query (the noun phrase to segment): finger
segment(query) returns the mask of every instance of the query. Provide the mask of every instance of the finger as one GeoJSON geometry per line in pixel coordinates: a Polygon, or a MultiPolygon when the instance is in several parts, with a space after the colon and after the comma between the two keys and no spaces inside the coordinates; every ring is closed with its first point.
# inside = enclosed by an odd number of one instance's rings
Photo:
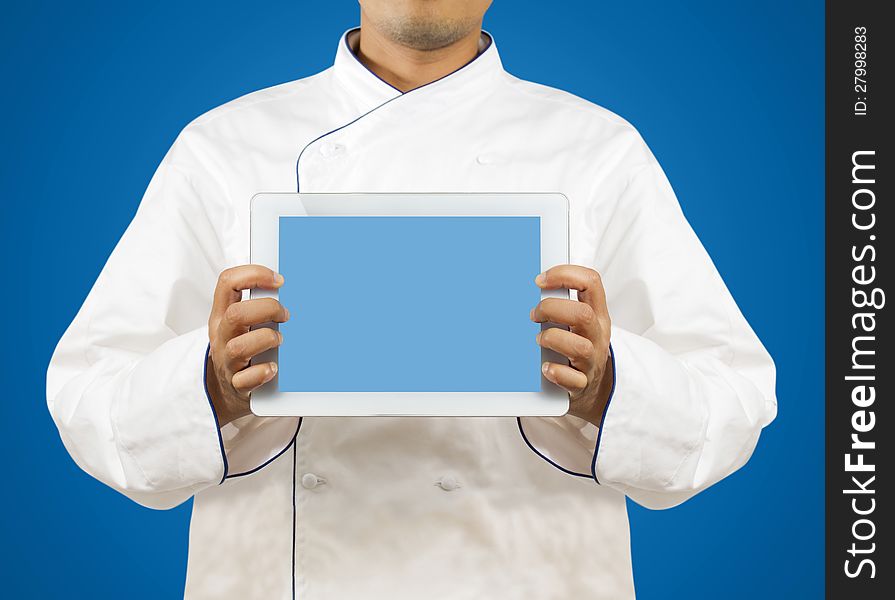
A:
{"type": "Polygon", "coordinates": [[[225,343],[234,338],[247,332],[251,326],[269,322],[286,322],[289,318],[289,312],[280,302],[273,298],[260,298],[251,300],[242,301],[231,304],[225,311],[219,325],[219,333],[221,341],[225,343]]]}
{"type": "Polygon", "coordinates": [[[586,375],[580,371],[569,366],[559,364],[550,362],[545,362],[542,367],[542,371],[546,379],[565,389],[571,393],[577,393],[583,390],[587,386],[588,380],[586,375]]]}
{"type": "Polygon", "coordinates": [[[246,366],[255,355],[278,346],[282,343],[282,334],[278,331],[268,327],[262,327],[230,339],[227,343],[225,348],[229,367],[231,371],[236,371],[246,366]]]}
{"type": "Polygon", "coordinates": [[[595,348],[593,342],[585,337],[564,329],[552,327],[538,333],[536,340],[540,346],[553,350],[569,358],[573,366],[583,371],[589,371],[595,354],[595,348]]]}
{"type": "Polygon", "coordinates": [[[243,393],[248,393],[271,380],[276,375],[277,369],[277,364],[273,362],[259,364],[250,366],[234,374],[230,382],[236,390],[243,393]]]}
{"type": "Polygon", "coordinates": [[[242,265],[225,270],[220,274],[213,297],[212,318],[221,318],[229,305],[241,300],[243,290],[255,288],[272,289],[277,289],[283,284],[284,280],[283,276],[266,267],[259,265],[242,265]]]}
{"type": "Polygon", "coordinates": [[[531,320],[539,323],[550,322],[562,324],[570,326],[574,332],[592,340],[598,339],[599,329],[595,311],[591,306],[585,303],[573,300],[561,298],[545,298],[534,307],[530,314],[531,320]]]}
{"type": "Polygon", "coordinates": [[[543,289],[558,289],[562,288],[575,289],[578,293],[578,300],[591,306],[598,315],[608,314],[605,291],[600,274],[595,270],[583,266],[566,264],[553,267],[538,275],[535,280],[536,284],[543,289]]]}

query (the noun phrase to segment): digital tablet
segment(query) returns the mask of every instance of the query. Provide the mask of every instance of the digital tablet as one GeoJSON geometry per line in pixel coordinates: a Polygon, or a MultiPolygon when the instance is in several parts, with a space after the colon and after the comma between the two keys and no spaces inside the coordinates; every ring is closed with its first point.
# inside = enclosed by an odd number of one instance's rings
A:
{"type": "Polygon", "coordinates": [[[253,362],[277,361],[277,377],[251,393],[251,411],[260,416],[362,416],[385,415],[449,416],[508,416],[561,415],[568,411],[568,393],[542,377],[542,361],[569,364],[564,356],[536,345],[536,333],[552,325],[532,323],[529,312],[543,297],[569,297],[568,290],[543,291],[533,282],[538,273],[568,261],[568,200],[561,194],[530,193],[480,194],[347,194],[261,193],[253,197],[251,207],[251,263],[264,265],[285,276],[280,290],[251,290],[250,298],[275,297],[291,312],[288,323],[262,325],[279,329],[284,339],[279,348],[258,355],[253,362]]]}

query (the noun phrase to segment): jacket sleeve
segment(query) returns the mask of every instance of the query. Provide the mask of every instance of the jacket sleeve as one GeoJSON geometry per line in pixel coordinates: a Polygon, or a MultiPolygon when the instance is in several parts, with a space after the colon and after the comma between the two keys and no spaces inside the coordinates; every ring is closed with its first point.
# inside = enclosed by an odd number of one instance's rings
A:
{"type": "Polygon", "coordinates": [[[237,469],[245,472],[268,461],[293,440],[298,420],[247,417],[221,430],[205,386],[205,367],[208,344],[207,323],[213,291],[219,272],[229,266],[221,236],[234,225],[233,210],[225,188],[190,147],[188,127],[181,133],[156,170],[133,219],[111,255],[77,315],[61,339],[50,362],[47,377],[47,404],[67,450],[80,467],[96,478],[145,506],[160,508],[174,507],[205,487],[221,483],[237,469]]]}
{"type": "Polygon", "coordinates": [[[643,146],[644,159],[628,176],[599,243],[593,266],[601,273],[612,320],[611,341],[614,387],[599,427],[573,417],[520,419],[520,429],[533,450],[559,468],[616,489],[648,508],[667,508],[680,503],[740,468],[750,458],[762,430],[776,415],[774,363],[738,309],[711,260],[687,222],[665,176],[652,154],[643,146]]]}

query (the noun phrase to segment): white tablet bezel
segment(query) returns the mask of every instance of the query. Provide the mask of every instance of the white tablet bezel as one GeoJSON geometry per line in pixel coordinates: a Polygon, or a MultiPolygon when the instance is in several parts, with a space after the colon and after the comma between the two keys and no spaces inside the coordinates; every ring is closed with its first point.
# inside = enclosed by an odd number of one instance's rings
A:
{"type": "MultiPolygon", "coordinates": [[[[259,193],[252,198],[250,213],[250,261],[278,271],[279,243],[279,217],[287,216],[539,216],[541,225],[541,271],[568,262],[568,200],[564,195],[557,193],[259,193]]],[[[251,396],[251,409],[254,414],[262,416],[558,416],[567,413],[569,405],[567,392],[541,376],[541,392],[278,392],[278,377],[254,391],[251,396]]],[[[566,357],[542,347],[542,360],[568,364],[566,357]]],[[[278,351],[274,348],[255,357],[254,363],[277,361],[278,351]]],[[[277,290],[252,289],[250,298],[278,297],[277,290]]],[[[568,289],[542,291],[542,297],[569,297],[568,289]]],[[[261,326],[278,328],[276,323],[266,323],[261,326]]],[[[542,330],[556,325],[541,324],[542,330]]]]}

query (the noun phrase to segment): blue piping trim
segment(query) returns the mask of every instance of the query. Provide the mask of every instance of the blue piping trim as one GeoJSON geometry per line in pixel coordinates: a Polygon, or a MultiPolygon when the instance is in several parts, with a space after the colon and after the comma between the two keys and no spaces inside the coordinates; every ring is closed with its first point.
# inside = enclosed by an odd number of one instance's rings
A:
{"type": "MultiPolygon", "coordinates": [[[[315,138],[306,144],[299,153],[296,162],[295,170],[296,174],[296,192],[301,192],[300,185],[299,166],[301,158],[307,148],[317,141],[351,125],[393,101],[406,95],[429,86],[458,72],[465,68],[474,62],[480,57],[484,55],[487,50],[493,43],[493,38],[490,34],[485,33],[489,39],[489,43],[485,50],[479,53],[469,61],[457,69],[437,79],[407,91],[403,92],[382,79],[362,63],[352,51],[351,54],[359,64],[375,77],[390,87],[399,92],[399,95],[389,99],[350,121],[315,138]]],[[[355,28],[345,34],[344,39],[346,46],[351,51],[350,46],[347,46],[348,35],[360,28],[355,28]]]]}
{"type": "MultiPolygon", "coordinates": [[[[358,27],[348,31],[344,36],[343,40],[346,47],[359,64],[365,68],[368,72],[383,83],[402,94],[407,93],[402,91],[380,77],[362,62],[357,57],[357,56],[348,43],[348,37],[356,31],[360,31],[360,27],[358,27]]],[[[419,87],[423,87],[450,75],[460,70],[475,60],[489,48],[493,42],[493,38],[489,33],[482,31],[488,38],[488,45],[472,59],[464,65],[442,77],[419,87]]]]}
{"type": "Polygon", "coordinates": [[[206,397],[214,419],[223,463],[223,475],[219,484],[220,485],[226,480],[229,469],[229,465],[220,428],[220,421],[213,403],[211,399],[207,384],[207,371],[210,349],[210,342],[206,350],[203,366],[203,385],[206,397]]]}
{"type": "Polygon", "coordinates": [[[249,470],[248,471],[227,476],[228,479],[250,475],[266,467],[286,452],[292,447],[295,442],[303,421],[303,417],[299,417],[299,421],[295,432],[290,442],[282,450],[262,464],[249,470]]]}
{"type": "Polygon", "coordinates": [[[224,467],[224,474],[219,484],[222,484],[225,480],[248,475],[259,471],[274,461],[287,451],[294,444],[304,418],[300,417],[295,433],[288,445],[275,455],[262,464],[248,471],[234,474],[229,474],[229,463],[227,457],[221,432],[220,421],[210,395],[207,385],[207,372],[208,358],[210,350],[210,343],[207,347],[205,355],[205,362],[203,365],[203,384],[206,396],[214,418],[224,467]]]}
{"type": "MultiPolygon", "coordinates": [[[[358,63],[365,68],[368,72],[379,80],[383,83],[402,94],[405,93],[400,90],[380,77],[359,60],[358,59],[358,63]]],[[[360,31],[360,26],[350,30],[344,35],[343,40],[346,47],[352,55],[357,59],[356,55],[348,43],[348,37],[356,31],[360,31]]]]}
{"type": "Polygon", "coordinates": [[[519,430],[525,442],[532,451],[544,460],[559,470],[570,475],[592,479],[599,484],[595,469],[597,454],[599,449],[605,418],[616,388],[616,367],[614,353],[611,343],[609,344],[609,352],[613,377],[613,382],[607,402],[603,410],[594,452],[591,464],[591,474],[586,474],[578,473],[565,468],[544,455],[530,442],[525,433],[521,421],[521,417],[517,417],[517,422],[519,430]]]}
{"type": "Polygon", "coordinates": [[[351,121],[320,135],[309,142],[304,146],[297,157],[295,170],[296,174],[296,191],[300,193],[300,181],[299,170],[300,160],[305,151],[311,145],[317,141],[338,131],[351,125],[401,96],[396,96],[377,106],[357,117],[351,121]]]}
{"type": "Polygon", "coordinates": [[[599,479],[596,474],[596,463],[605,422],[609,407],[614,396],[617,383],[616,362],[613,348],[610,341],[609,349],[613,379],[612,386],[610,390],[609,397],[603,411],[600,424],[594,452],[591,464],[591,473],[595,482],[600,485],[599,479]]]}
{"type": "Polygon", "coordinates": [[[590,479],[592,475],[574,472],[561,466],[547,457],[535,448],[528,439],[524,431],[521,421],[521,417],[516,417],[519,430],[525,442],[532,451],[554,467],[567,474],[579,477],[590,479]]]}

